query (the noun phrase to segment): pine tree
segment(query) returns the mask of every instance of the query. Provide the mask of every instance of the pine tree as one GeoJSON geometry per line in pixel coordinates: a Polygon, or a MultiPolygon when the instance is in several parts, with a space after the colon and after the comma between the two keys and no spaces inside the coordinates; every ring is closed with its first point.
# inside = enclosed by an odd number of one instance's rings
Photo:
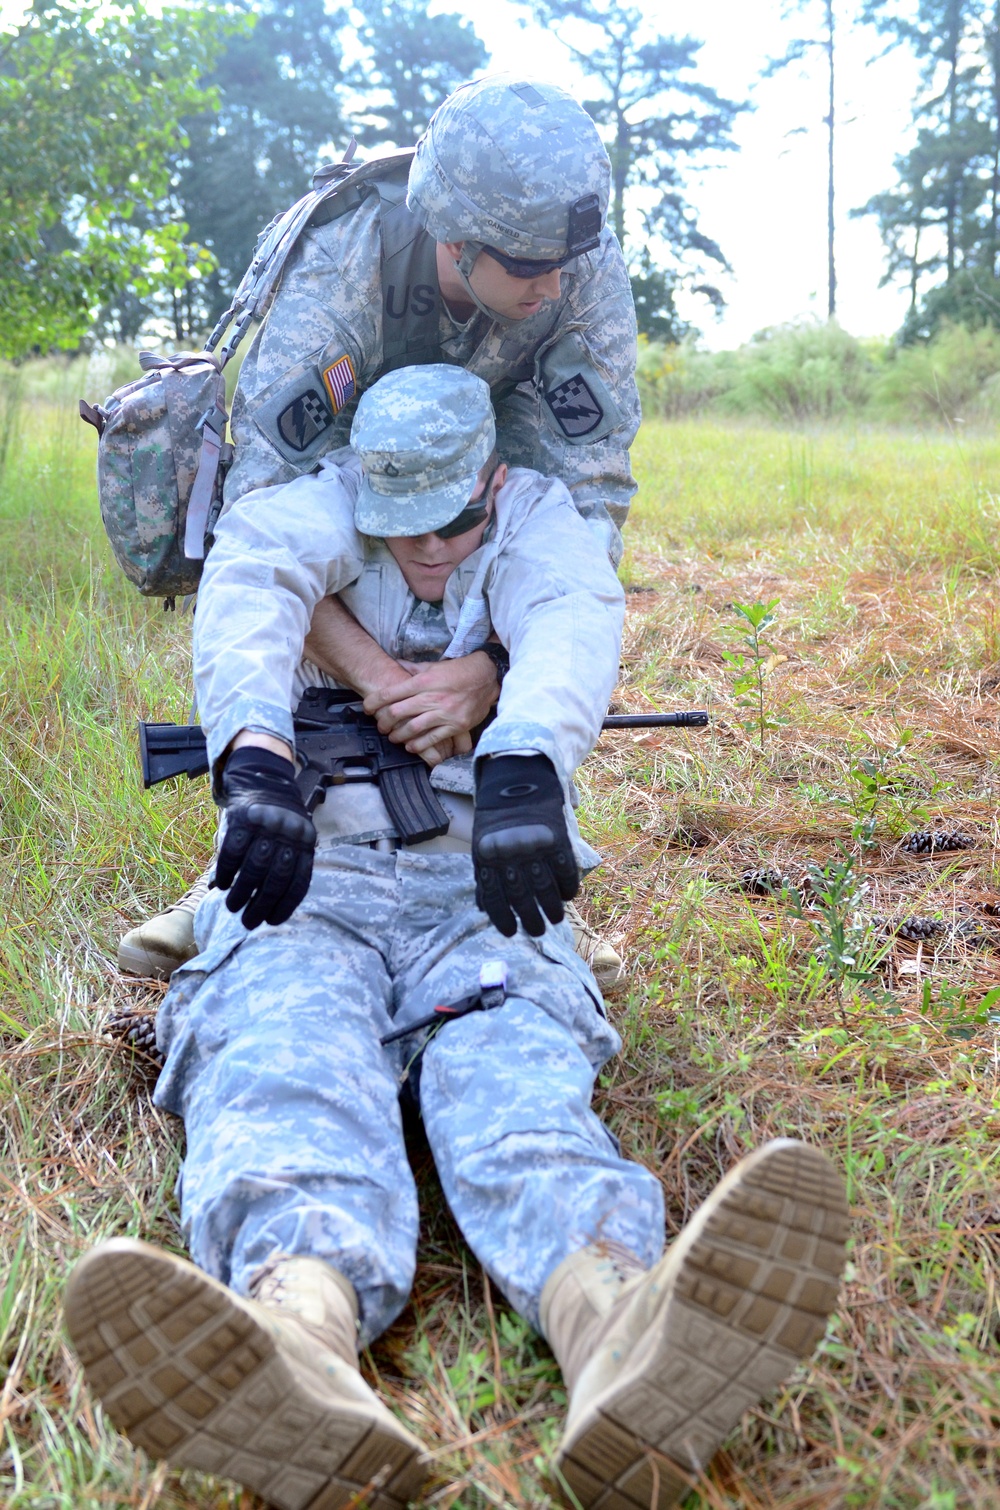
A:
{"type": "Polygon", "coordinates": [[[886,279],[907,277],[912,303],[903,334],[905,339],[925,338],[946,318],[974,325],[1000,322],[1000,5],[982,0],[921,0],[903,12],[893,0],[865,0],[862,17],[895,43],[909,46],[921,63],[921,91],[913,109],[917,133],[915,146],[897,159],[898,186],[874,197],[855,214],[876,214],[888,255],[886,279]]]}
{"type": "Polygon", "coordinates": [[[471,24],[453,13],[429,15],[427,0],[355,0],[363,22],[356,35],[366,51],[352,78],[363,100],[351,117],[360,140],[368,142],[390,142],[398,146],[411,144],[423,132],[434,109],[457,87],[485,70],[487,53],[471,24]]]}
{"type": "MultiPolygon", "coordinates": [[[[673,320],[673,294],[683,276],[698,278],[708,263],[725,270],[729,265],[718,243],[702,231],[684,193],[686,170],[714,153],[736,149],[730,132],[741,105],[725,98],[697,77],[699,42],[691,38],[667,37],[652,30],[641,10],[615,0],[535,0],[531,17],[551,27],[579,68],[589,92],[581,102],[602,131],[612,165],[610,223],[627,254],[632,243],[647,242],[644,255],[638,248],[630,260],[640,315],[651,296],[654,321],[673,320]],[[663,238],[673,256],[675,268],[656,269],[647,239],[663,238]],[[655,291],[649,281],[652,270],[663,276],[655,291]],[[639,226],[645,236],[633,234],[639,226]]],[[[719,307],[722,294],[713,286],[700,281],[695,287],[719,307]]],[[[655,336],[663,328],[652,322],[640,328],[655,336]]]]}
{"type": "Polygon", "coordinates": [[[816,16],[817,26],[811,35],[793,40],[782,57],[772,60],[764,70],[764,77],[770,77],[780,70],[817,52],[821,55],[825,74],[825,91],[827,111],[823,119],[827,134],[827,178],[826,207],[827,229],[827,312],[829,320],[835,318],[837,285],[835,243],[835,211],[836,189],[835,160],[837,116],[836,109],[837,16],[833,0],[795,0],[792,10],[816,16]]]}

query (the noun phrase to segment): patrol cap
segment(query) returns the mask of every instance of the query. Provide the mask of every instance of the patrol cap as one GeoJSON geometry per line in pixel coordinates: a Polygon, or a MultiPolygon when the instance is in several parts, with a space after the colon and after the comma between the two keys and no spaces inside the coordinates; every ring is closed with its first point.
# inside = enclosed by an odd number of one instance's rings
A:
{"type": "Polygon", "coordinates": [[[541,261],[566,259],[596,245],[607,214],[610,188],[610,162],[593,120],[571,95],[549,82],[508,73],[491,75],[461,87],[438,107],[417,147],[409,175],[407,205],[426,231],[438,242],[474,241],[516,258],[541,261]]]}
{"type": "Polygon", "coordinates": [[[351,427],[351,444],[361,462],[364,476],[355,504],[355,525],[360,532],[377,537],[414,536],[432,532],[450,523],[464,510],[475,487],[478,473],[494,450],[496,430],[488,383],[462,368],[441,363],[399,368],[383,377],[362,395],[351,427]]]}

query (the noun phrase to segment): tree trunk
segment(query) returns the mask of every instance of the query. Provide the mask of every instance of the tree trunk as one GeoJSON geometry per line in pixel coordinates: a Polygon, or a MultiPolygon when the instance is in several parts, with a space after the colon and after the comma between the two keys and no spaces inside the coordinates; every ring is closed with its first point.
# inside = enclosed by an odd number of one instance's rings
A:
{"type": "Polygon", "coordinates": [[[620,108],[616,113],[616,132],[612,171],[613,180],[612,189],[612,218],[614,230],[620,244],[624,247],[625,233],[624,219],[625,207],[625,194],[630,163],[630,137],[628,125],[620,108]]]}
{"type": "Polygon", "coordinates": [[[991,277],[998,277],[997,261],[1000,208],[1000,0],[998,0],[988,37],[988,53],[990,69],[990,85],[992,100],[992,121],[993,151],[990,205],[989,247],[989,266],[991,277]]]}
{"type": "Polygon", "coordinates": [[[828,114],[827,118],[828,136],[827,233],[828,268],[828,319],[833,320],[836,314],[835,222],[834,218],[835,204],[835,21],[833,0],[826,0],[826,37],[825,48],[828,60],[828,114]]]}
{"type": "Polygon", "coordinates": [[[961,24],[961,0],[951,0],[948,9],[947,61],[949,72],[946,90],[948,129],[948,148],[946,164],[945,226],[946,234],[946,282],[952,281],[956,268],[956,223],[958,199],[958,166],[956,160],[957,147],[955,137],[957,123],[958,59],[961,24]]]}

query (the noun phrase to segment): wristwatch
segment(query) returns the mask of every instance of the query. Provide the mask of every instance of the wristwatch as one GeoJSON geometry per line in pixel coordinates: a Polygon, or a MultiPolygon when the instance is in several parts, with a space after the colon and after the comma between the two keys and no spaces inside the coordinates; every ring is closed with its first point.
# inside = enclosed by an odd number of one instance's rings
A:
{"type": "Polygon", "coordinates": [[[482,651],[490,658],[494,665],[498,688],[502,686],[503,680],[510,667],[510,658],[508,650],[501,643],[494,641],[487,641],[475,648],[476,651],[482,651]]]}

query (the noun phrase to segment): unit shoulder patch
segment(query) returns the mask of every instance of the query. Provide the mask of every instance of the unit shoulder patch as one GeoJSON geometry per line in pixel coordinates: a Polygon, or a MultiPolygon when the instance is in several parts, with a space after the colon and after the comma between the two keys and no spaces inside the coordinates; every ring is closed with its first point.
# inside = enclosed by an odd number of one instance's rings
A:
{"type": "Polygon", "coordinates": [[[599,426],[604,417],[604,410],[581,371],[544,392],[544,397],[558,426],[567,438],[575,439],[589,434],[599,426]]]}
{"type": "Polygon", "coordinates": [[[332,424],[333,416],[322,394],[314,388],[310,388],[296,395],[277,416],[276,425],[280,436],[291,450],[300,454],[306,452],[317,438],[332,424]]]}
{"type": "Polygon", "coordinates": [[[327,381],[327,371],[338,365],[338,361],[306,359],[281,376],[248,405],[247,413],[264,437],[297,472],[306,469],[329,451],[347,443],[347,434],[343,433],[349,409],[342,415],[338,411],[347,405],[347,378],[353,383],[353,360],[338,355],[338,360],[350,363],[350,371],[343,365],[333,380],[333,391],[327,381]],[[343,404],[334,404],[333,392],[343,392],[343,404]]]}
{"type": "Polygon", "coordinates": [[[535,385],[546,427],[563,441],[573,445],[590,445],[602,440],[621,424],[623,417],[621,404],[588,347],[583,330],[574,329],[557,333],[536,355],[535,385]]]}

